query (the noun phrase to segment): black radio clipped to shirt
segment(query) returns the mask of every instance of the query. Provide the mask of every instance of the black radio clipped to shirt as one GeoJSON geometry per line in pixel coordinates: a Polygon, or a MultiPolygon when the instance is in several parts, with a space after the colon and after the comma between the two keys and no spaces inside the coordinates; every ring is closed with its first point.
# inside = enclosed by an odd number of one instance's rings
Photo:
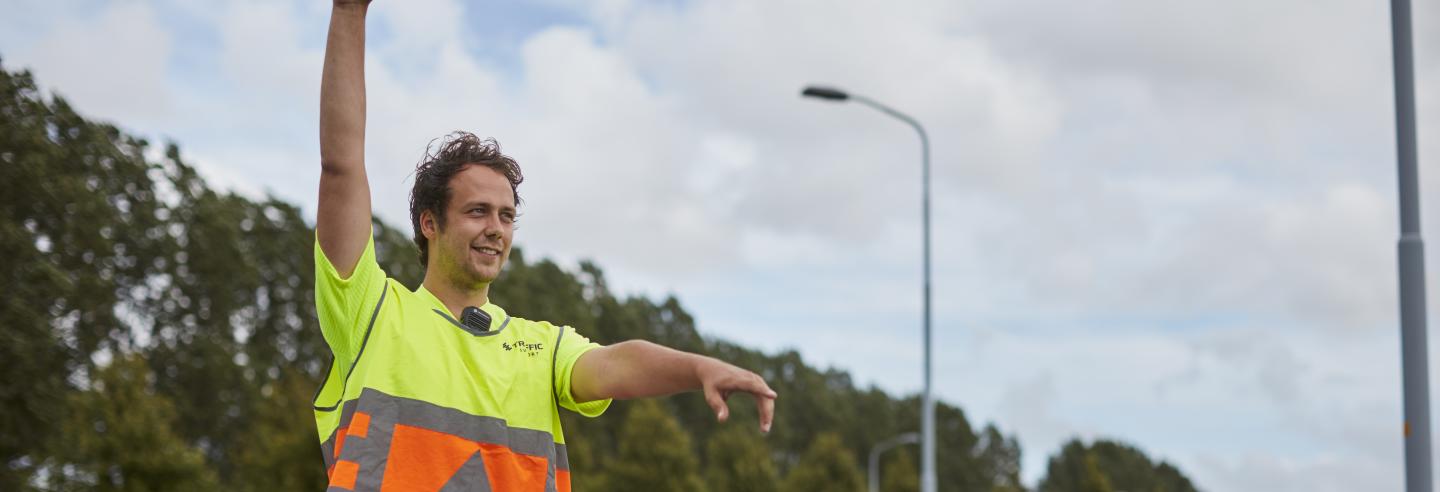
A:
{"type": "Polygon", "coordinates": [[[489,332],[491,320],[490,315],[484,311],[474,306],[470,306],[462,309],[461,323],[466,327],[481,333],[489,332]]]}

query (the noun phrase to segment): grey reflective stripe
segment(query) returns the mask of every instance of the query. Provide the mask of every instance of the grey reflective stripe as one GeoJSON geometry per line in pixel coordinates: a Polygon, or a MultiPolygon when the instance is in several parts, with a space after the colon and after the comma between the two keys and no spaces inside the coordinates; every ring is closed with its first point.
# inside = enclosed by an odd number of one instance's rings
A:
{"type": "Polygon", "coordinates": [[[488,492],[492,490],[485,467],[482,453],[476,452],[469,459],[451,478],[439,491],[444,492],[481,491],[488,492]]]}
{"type": "MultiPolygon", "coordinates": [[[[360,491],[380,490],[383,482],[394,430],[393,425],[387,425],[383,422],[378,422],[372,416],[363,438],[349,433],[342,447],[340,459],[358,463],[358,471],[355,482],[355,490],[360,491]]],[[[350,427],[350,422],[346,422],[346,429],[350,427]]]]}
{"type": "MultiPolygon", "coordinates": [[[[354,411],[370,414],[372,433],[378,425],[387,427],[396,424],[409,425],[452,435],[473,441],[504,446],[516,453],[553,459],[556,444],[551,433],[538,430],[509,427],[503,419],[492,417],[472,415],[459,410],[439,406],[425,401],[388,395],[372,388],[364,388],[354,411]]],[[[342,458],[349,453],[349,437],[342,451],[342,458]]]]}
{"type": "Polygon", "coordinates": [[[556,468],[560,470],[569,471],[570,467],[568,461],[568,455],[565,444],[560,444],[556,443],[556,453],[554,463],[556,468]]]}
{"type": "Polygon", "coordinates": [[[511,317],[507,315],[498,328],[492,331],[476,331],[468,327],[456,320],[447,313],[439,309],[431,309],[436,313],[455,326],[460,329],[475,336],[492,336],[498,334],[505,329],[511,317]]]}
{"type": "Polygon", "coordinates": [[[330,437],[325,440],[321,445],[322,457],[327,470],[333,466],[335,459],[334,455],[335,433],[332,433],[330,437]]]}
{"type": "MultiPolygon", "coordinates": [[[[321,445],[325,465],[327,470],[333,467],[337,458],[335,455],[335,448],[337,444],[337,437],[342,430],[348,430],[354,414],[358,401],[353,399],[343,403],[341,410],[341,418],[335,430],[330,435],[321,445]]],[[[344,447],[342,443],[342,452],[344,447]]]]}
{"type": "MultiPolygon", "coordinates": [[[[328,383],[329,370],[327,370],[326,377],[318,389],[312,403],[315,410],[324,411],[334,411],[344,399],[344,394],[348,380],[355,369],[368,344],[369,337],[389,289],[388,281],[382,281],[382,294],[375,307],[364,335],[361,346],[350,366],[340,388],[341,393],[335,404],[323,407],[318,406],[318,399],[328,383]]],[[[336,362],[332,355],[332,365],[336,362]]]]}
{"type": "Polygon", "coordinates": [[[556,467],[553,459],[547,461],[547,476],[544,488],[545,492],[558,492],[558,487],[556,467]]]}
{"type": "Polygon", "coordinates": [[[344,402],[340,421],[337,430],[340,429],[348,428],[358,404],[358,399],[353,399],[344,402]]]}

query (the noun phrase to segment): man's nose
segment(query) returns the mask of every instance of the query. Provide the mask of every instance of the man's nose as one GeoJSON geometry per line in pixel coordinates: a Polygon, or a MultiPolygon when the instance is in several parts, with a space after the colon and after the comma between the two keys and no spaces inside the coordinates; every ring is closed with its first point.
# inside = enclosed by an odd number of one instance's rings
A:
{"type": "Polygon", "coordinates": [[[491,220],[486,220],[483,232],[486,238],[494,240],[501,238],[501,227],[499,219],[498,218],[491,220]]]}

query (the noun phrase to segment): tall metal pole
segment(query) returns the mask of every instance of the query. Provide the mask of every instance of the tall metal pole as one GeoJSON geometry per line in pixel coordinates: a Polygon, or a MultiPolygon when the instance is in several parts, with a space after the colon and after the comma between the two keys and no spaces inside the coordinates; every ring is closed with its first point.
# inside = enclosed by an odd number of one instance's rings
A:
{"type": "Polygon", "coordinates": [[[931,238],[930,215],[930,153],[928,135],[918,121],[905,114],[863,96],[853,95],[841,90],[827,87],[809,86],[802,91],[803,96],[835,101],[854,100],[903,121],[915,129],[919,135],[922,146],[922,220],[923,252],[923,370],[924,387],[922,401],[922,453],[921,492],[935,492],[937,484],[936,479],[934,405],[932,390],[931,307],[931,238]]]}
{"type": "Polygon", "coordinates": [[[881,454],[888,450],[900,445],[917,443],[920,438],[919,434],[914,432],[909,432],[891,438],[885,441],[880,442],[873,446],[869,456],[868,465],[868,492],[879,492],[879,458],[881,454]]]}
{"type": "Polygon", "coordinates": [[[1432,490],[1427,340],[1423,241],[1420,232],[1419,199],[1410,10],[1409,0],[1391,0],[1391,9],[1399,186],[1399,203],[1401,234],[1398,243],[1404,422],[1404,434],[1407,492],[1428,492],[1432,490]]]}
{"type": "Polygon", "coordinates": [[[923,281],[923,375],[924,385],[922,401],[922,447],[921,492],[935,492],[937,483],[936,478],[934,405],[932,389],[931,264],[930,187],[930,154],[928,136],[919,122],[909,116],[863,96],[850,95],[850,98],[881,111],[905,122],[914,128],[919,135],[922,146],[922,205],[923,281]]]}

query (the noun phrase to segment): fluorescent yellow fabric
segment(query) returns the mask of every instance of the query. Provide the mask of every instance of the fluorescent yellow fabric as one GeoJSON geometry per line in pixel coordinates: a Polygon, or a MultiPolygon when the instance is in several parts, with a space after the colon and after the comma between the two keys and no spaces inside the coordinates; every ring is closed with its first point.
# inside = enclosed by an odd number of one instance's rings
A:
{"type": "Polygon", "coordinates": [[[422,287],[413,292],[385,274],[376,262],[372,237],[350,278],[342,279],[316,242],[314,249],[316,269],[316,306],[322,333],[336,360],[315,398],[317,429],[323,443],[333,434],[340,421],[343,402],[357,398],[363,388],[371,388],[390,395],[421,400],[475,415],[504,419],[508,426],[550,432],[557,443],[564,443],[557,405],[593,418],[609,407],[610,400],[576,403],[570,391],[571,373],[576,359],[599,346],[569,327],[558,327],[549,323],[509,317],[501,307],[489,303],[480,308],[492,317],[489,333],[474,334],[456,324],[441,301],[422,287]]]}

